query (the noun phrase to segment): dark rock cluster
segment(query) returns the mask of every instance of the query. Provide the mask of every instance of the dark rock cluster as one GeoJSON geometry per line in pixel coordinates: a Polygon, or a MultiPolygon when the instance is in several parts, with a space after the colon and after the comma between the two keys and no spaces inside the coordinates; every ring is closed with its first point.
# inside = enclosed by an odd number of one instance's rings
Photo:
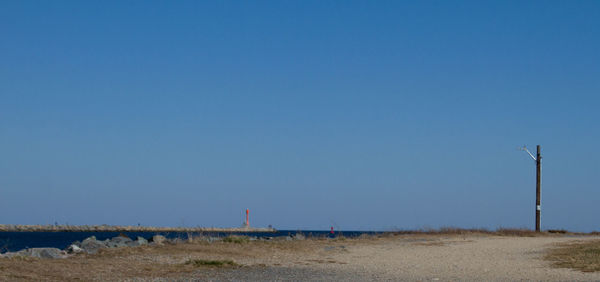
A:
{"type": "Polygon", "coordinates": [[[168,241],[163,235],[155,235],[149,241],[142,237],[138,237],[134,240],[124,236],[119,236],[104,240],[97,240],[95,236],[92,236],[80,242],[78,241],[74,242],[64,250],[61,250],[57,248],[30,248],[14,252],[8,252],[0,255],[0,257],[23,257],[46,258],[65,258],[73,254],[82,253],[93,254],[97,253],[100,249],[109,248],[134,247],[150,244],[163,244],[168,241]]]}

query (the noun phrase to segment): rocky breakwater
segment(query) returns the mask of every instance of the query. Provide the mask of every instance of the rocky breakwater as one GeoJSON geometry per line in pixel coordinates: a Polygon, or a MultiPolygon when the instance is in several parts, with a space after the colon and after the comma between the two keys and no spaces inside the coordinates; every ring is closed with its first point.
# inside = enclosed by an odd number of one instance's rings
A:
{"type": "Polygon", "coordinates": [[[216,228],[194,227],[163,227],[141,226],[127,226],[105,225],[14,225],[0,224],[0,232],[245,232],[277,232],[277,230],[273,228],[255,228],[251,227],[231,228],[216,228]]]}
{"type": "Polygon", "coordinates": [[[76,241],[70,244],[66,249],[62,250],[55,248],[30,248],[14,252],[8,252],[0,255],[0,258],[27,257],[50,259],[55,259],[66,258],[78,254],[96,254],[102,249],[120,248],[129,247],[135,247],[147,245],[151,246],[156,245],[173,244],[189,242],[202,242],[209,243],[219,242],[239,244],[247,243],[251,241],[281,241],[304,240],[307,238],[302,234],[299,233],[294,235],[273,237],[240,236],[232,235],[225,237],[221,237],[201,236],[187,239],[177,238],[169,239],[161,235],[155,235],[148,240],[139,236],[134,240],[126,236],[122,235],[109,239],[99,240],[94,236],[89,237],[81,241],[76,241]]]}
{"type": "Polygon", "coordinates": [[[91,236],[80,242],[76,241],[64,250],[61,250],[57,248],[30,248],[14,252],[8,252],[0,255],[0,258],[24,257],[45,258],[57,259],[60,258],[66,258],[79,253],[96,254],[99,250],[111,248],[134,247],[146,245],[161,245],[165,243],[174,243],[174,241],[166,239],[163,235],[155,235],[149,240],[138,236],[136,240],[123,236],[119,236],[104,240],[97,240],[95,236],[91,236]]]}

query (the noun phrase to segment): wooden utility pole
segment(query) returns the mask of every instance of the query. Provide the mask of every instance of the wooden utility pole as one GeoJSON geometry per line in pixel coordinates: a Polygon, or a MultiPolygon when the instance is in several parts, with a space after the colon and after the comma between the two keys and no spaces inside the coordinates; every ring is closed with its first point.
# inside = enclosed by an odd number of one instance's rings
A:
{"type": "Polygon", "coordinates": [[[541,149],[540,145],[537,145],[537,153],[535,161],[536,161],[536,221],[535,225],[536,227],[536,231],[539,232],[541,231],[541,160],[542,158],[541,153],[541,149]]]}

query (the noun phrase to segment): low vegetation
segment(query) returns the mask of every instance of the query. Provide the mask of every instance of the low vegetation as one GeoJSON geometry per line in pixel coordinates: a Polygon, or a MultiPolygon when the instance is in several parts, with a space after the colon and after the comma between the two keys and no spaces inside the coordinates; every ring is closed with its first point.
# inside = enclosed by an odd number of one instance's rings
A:
{"type": "Polygon", "coordinates": [[[228,236],[224,238],[223,237],[223,242],[230,243],[238,243],[236,244],[248,243],[249,241],[249,237],[245,236],[228,236]]]}
{"type": "Polygon", "coordinates": [[[551,229],[547,230],[548,233],[561,234],[569,234],[570,232],[566,230],[562,229],[551,229]]]}
{"type": "Polygon", "coordinates": [[[399,235],[475,235],[479,234],[486,235],[509,236],[526,237],[543,236],[549,234],[546,232],[536,232],[532,230],[528,229],[520,228],[499,228],[495,230],[490,230],[483,228],[473,228],[469,229],[450,227],[444,227],[437,229],[428,229],[406,230],[400,230],[392,232],[390,234],[399,235]]]}
{"type": "Polygon", "coordinates": [[[214,260],[196,259],[192,259],[194,260],[189,260],[185,262],[186,265],[201,266],[219,267],[228,266],[237,266],[237,265],[234,261],[230,260],[214,260]]]}
{"type": "Polygon", "coordinates": [[[600,271],[600,240],[595,240],[591,241],[581,241],[573,243],[567,243],[559,245],[557,248],[551,250],[546,254],[545,258],[550,261],[554,267],[576,269],[585,272],[596,272],[600,271]]]}

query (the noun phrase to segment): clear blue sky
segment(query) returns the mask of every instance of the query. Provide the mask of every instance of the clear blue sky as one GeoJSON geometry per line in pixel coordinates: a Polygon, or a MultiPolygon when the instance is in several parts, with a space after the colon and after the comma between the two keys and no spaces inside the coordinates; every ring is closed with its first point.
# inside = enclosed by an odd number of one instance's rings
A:
{"type": "Polygon", "coordinates": [[[358,229],[383,230],[447,226],[470,227],[534,227],[535,163],[516,147],[543,145],[542,227],[583,231],[600,230],[599,152],[600,134],[600,1],[237,1],[1,1],[0,6],[0,224],[134,224],[170,226],[240,226],[245,208],[250,208],[252,226],[272,225],[281,229],[358,229]]]}

